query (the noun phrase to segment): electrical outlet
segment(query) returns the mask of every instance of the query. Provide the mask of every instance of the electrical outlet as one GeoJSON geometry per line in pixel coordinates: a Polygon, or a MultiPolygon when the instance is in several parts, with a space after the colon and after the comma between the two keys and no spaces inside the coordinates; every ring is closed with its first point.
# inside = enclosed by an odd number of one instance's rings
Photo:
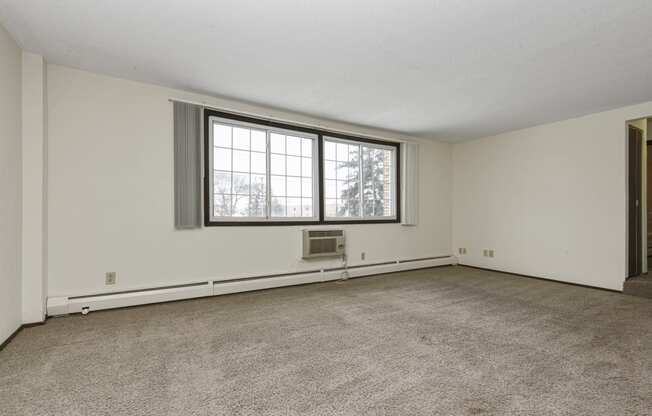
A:
{"type": "Polygon", "coordinates": [[[492,258],[494,257],[494,250],[492,249],[490,250],[488,250],[489,257],[492,258]]]}
{"type": "Polygon", "coordinates": [[[485,257],[489,257],[489,250],[485,249],[483,251],[483,256],[485,257]]]}
{"type": "Polygon", "coordinates": [[[366,257],[366,253],[365,252],[361,252],[361,260],[365,260],[366,257]]]}
{"type": "Polygon", "coordinates": [[[115,272],[106,272],[105,277],[105,284],[108,285],[112,285],[116,284],[117,273],[115,272]]]}
{"type": "Polygon", "coordinates": [[[467,252],[466,248],[459,248],[459,250],[458,248],[459,254],[463,255],[467,253],[467,252]]]}

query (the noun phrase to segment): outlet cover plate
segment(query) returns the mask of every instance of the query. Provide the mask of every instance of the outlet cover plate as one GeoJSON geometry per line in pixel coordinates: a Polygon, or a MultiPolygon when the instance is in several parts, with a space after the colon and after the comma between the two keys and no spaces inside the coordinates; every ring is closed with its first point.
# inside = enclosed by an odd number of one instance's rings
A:
{"type": "Polygon", "coordinates": [[[112,285],[116,284],[117,274],[116,272],[106,272],[105,277],[105,284],[108,285],[112,285]]]}

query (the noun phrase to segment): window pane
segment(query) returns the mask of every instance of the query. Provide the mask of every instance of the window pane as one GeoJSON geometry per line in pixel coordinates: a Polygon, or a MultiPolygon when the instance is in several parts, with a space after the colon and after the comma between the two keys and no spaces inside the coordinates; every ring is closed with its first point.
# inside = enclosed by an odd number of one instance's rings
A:
{"type": "Polygon", "coordinates": [[[214,163],[213,169],[217,170],[231,171],[231,150],[229,149],[218,148],[214,148],[214,163]]]}
{"type": "Polygon", "coordinates": [[[214,172],[214,184],[213,182],[214,189],[214,193],[218,193],[223,194],[231,193],[231,172],[214,172]]]}
{"type": "Polygon", "coordinates": [[[327,160],[332,160],[332,161],[336,160],[336,145],[334,142],[326,141],[324,143],[324,158],[327,160]]]}
{"type": "Polygon", "coordinates": [[[266,215],[266,195],[267,191],[266,186],[266,175],[255,175],[251,174],[251,181],[249,205],[250,216],[263,217],[266,215]]]}
{"type": "Polygon", "coordinates": [[[285,169],[285,156],[272,154],[270,158],[271,158],[271,173],[277,175],[285,175],[286,170],[285,169]]]}
{"type": "Polygon", "coordinates": [[[248,129],[233,127],[233,148],[248,150],[250,149],[250,130],[248,129]]]}
{"type": "Polygon", "coordinates": [[[351,186],[350,182],[346,181],[339,181],[338,179],[337,184],[337,189],[336,193],[337,197],[346,199],[350,199],[351,197],[350,193],[352,193],[351,189],[354,189],[354,186],[351,186]]]}
{"type": "Polygon", "coordinates": [[[285,152],[285,136],[283,135],[278,134],[274,133],[271,133],[270,138],[270,142],[271,152],[274,153],[284,154],[285,152]]]}
{"type": "Polygon", "coordinates": [[[377,216],[381,216],[390,215],[389,213],[387,214],[385,213],[389,211],[385,205],[386,201],[382,199],[379,200],[375,200],[374,203],[374,215],[377,216]]]}
{"type": "Polygon", "coordinates": [[[301,140],[299,137],[287,136],[286,148],[286,152],[288,155],[292,155],[301,156],[301,140]]]}
{"type": "Polygon", "coordinates": [[[328,198],[336,198],[337,196],[337,190],[336,181],[334,180],[326,180],[325,183],[325,197],[328,198]]]}
{"type": "Polygon", "coordinates": [[[286,186],[285,182],[286,178],[283,176],[271,176],[271,190],[272,196],[285,196],[286,194],[286,186]]]}
{"type": "Polygon", "coordinates": [[[266,174],[266,153],[251,152],[251,173],[257,173],[266,174]]]}
{"type": "Polygon", "coordinates": [[[363,199],[363,215],[368,216],[374,216],[375,205],[376,201],[373,199],[364,198],[366,199],[363,199]]]}
{"type": "Polygon", "coordinates": [[[312,179],[310,178],[303,178],[302,181],[302,189],[301,193],[303,197],[312,197],[312,192],[313,186],[312,179]]]}
{"type": "Polygon", "coordinates": [[[341,217],[346,217],[350,216],[349,213],[349,201],[346,199],[338,199],[337,202],[337,212],[336,216],[341,217]]]}
{"type": "Polygon", "coordinates": [[[346,216],[360,216],[359,207],[360,203],[359,198],[360,198],[359,191],[359,182],[356,180],[350,180],[348,181],[337,181],[337,195],[340,200],[338,207],[338,214],[346,216]],[[343,206],[346,208],[341,208],[343,206]]]}
{"type": "Polygon", "coordinates": [[[311,217],[313,216],[312,209],[312,199],[310,198],[303,198],[302,201],[302,216],[305,217],[311,217]]]}
{"type": "Polygon", "coordinates": [[[276,197],[272,198],[272,216],[277,217],[285,217],[286,215],[286,202],[284,197],[276,197]]]}
{"type": "Polygon", "coordinates": [[[238,150],[233,150],[233,171],[238,172],[250,172],[250,159],[249,161],[250,152],[238,150]]]}
{"type": "Polygon", "coordinates": [[[349,179],[349,166],[348,162],[338,162],[336,176],[338,180],[345,180],[349,179]]]}
{"type": "Polygon", "coordinates": [[[348,158],[349,156],[349,161],[359,161],[360,151],[360,146],[356,145],[349,145],[348,148],[349,153],[348,158]]]}
{"type": "Polygon", "coordinates": [[[307,177],[312,177],[312,160],[313,159],[304,157],[305,158],[301,158],[302,165],[301,174],[302,176],[307,177]]]}
{"type": "Polygon", "coordinates": [[[336,199],[325,199],[324,205],[325,211],[325,216],[328,217],[337,217],[336,199]]]}
{"type": "Polygon", "coordinates": [[[286,174],[292,176],[301,176],[301,158],[299,157],[291,156],[287,156],[286,169],[287,169],[286,174]]]}
{"type": "Polygon", "coordinates": [[[324,177],[327,179],[336,179],[336,162],[330,161],[325,161],[324,164],[324,177]]]}
{"type": "Polygon", "coordinates": [[[232,177],[232,190],[233,194],[248,195],[250,191],[250,174],[234,173],[232,177]]]}
{"type": "Polygon", "coordinates": [[[348,201],[349,209],[349,215],[352,216],[357,217],[361,217],[361,211],[360,200],[358,199],[351,199],[348,201]]]}
{"type": "Polygon", "coordinates": [[[250,205],[249,210],[250,216],[255,217],[264,217],[267,215],[265,214],[266,204],[265,195],[260,195],[256,196],[252,195],[250,198],[250,205]]]}
{"type": "Polygon", "coordinates": [[[349,199],[341,198],[337,200],[337,216],[346,217],[355,217],[359,216],[359,199],[349,199]]]}
{"type": "Polygon", "coordinates": [[[360,180],[360,168],[358,162],[356,161],[353,165],[349,167],[348,178],[348,179],[352,181],[359,182],[360,180]]]}
{"type": "Polygon", "coordinates": [[[264,198],[266,191],[266,177],[263,175],[255,175],[251,174],[251,180],[250,193],[252,197],[259,198],[264,198]]]}
{"type": "Polygon", "coordinates": [[[363,188],[362,180],[360,172],[361,145],[337,142],[330,142],[326,139],[324,142],[324,147],[330,147],[329,156],[336,158],[336,163],[324,161],[324,187],[325,205],[327,199],[331,206],[326,208],[324,213],[326,217],[361,217],[362,213],[361,192],[363,188]]]}
{"type": "Polygon", "coordinates": [[[213,137],[214,146],[231,147],[231,127],[215,123],[213,126],[214,130],[213,131],[214,139],[213,137]]]}
{"type": "Polygon", "coordinates": [[[300,217],[302,212],[301,199],[302,198],[292,198],[288,197],[287,200],[287,216],[290,217],[300,217]]]}
{"type": "Polygon", "coordinates": [[[225,194],[214,194],[214,215],[219,217],[226,216],[231,216],[231,195],[225,194]]]}
{"type": "Polygon", "coordinates": [[[287,177],[287,196],[298,197],[302,196],[301,195],[301,179],[299,178],[291,177],[287,177]]]}
{"type": "Polygon", "coordinates": [[[244,217],[249,216],[249,196],[237,195],[232,196],[234,199],[232,203],[233,205],[233,211],[232,215],[237,216],[244,217]]]}
{"type": "Polygon", "coordinates": [[[363,146],[363,162],[364,182],[363,186],[364,210],[364,215],[369,217],[386,216],[390,216],[394,215],[394,210],[391,198],[393,186],[392,179],[392,165],[393,151],[386,149],[376,148],[368,146],[363,146]]]}
{"type": "Polygon", "coordinates": [[[383,201],[383,207],[379,209],[383,210],[382,211],[382,215],[387,216],[391,216],[395,215],[393,207],[393,200],[391,199],[387,199],[383,201]]]}
{"type": "Polygon", "coordinates": [[[347,144],[339,143],[337,143],[337,161],[343,162],[348,161],[348,153],[349,153],[347,144]]]}
{"type": "MultiPolygon", "coordinates": [[[[314,214],[315,192],[313,155],[315,140],[301,137],[301,133],[287,135],[270,132],[264,125],[254,128],[244,125],[238,126],[238,121],[228,122],[223,124],[215,121],[212,125],[213,141],[212,159],[213,185],[212,189],[213,217],[237,217],[243,221],[248,217],[264,218],[269,217],[310,217],[314,214]]],[[[336,146],[333,144],[333,155],[336,156],[336,146]]]]}
{"type": "Polygon", "coordinates": [[[266,152],[266,132],[257,130],[251,130],[251,150],[256,151],[262,152],[266,152]]]}
{"type": "Polygon", "coordinates": [[[302,156],[307,157],[312,157],[312,144],[313,140],[304,138],[303,140],[302,138],[302,151],[301,149],[302,156]]]}

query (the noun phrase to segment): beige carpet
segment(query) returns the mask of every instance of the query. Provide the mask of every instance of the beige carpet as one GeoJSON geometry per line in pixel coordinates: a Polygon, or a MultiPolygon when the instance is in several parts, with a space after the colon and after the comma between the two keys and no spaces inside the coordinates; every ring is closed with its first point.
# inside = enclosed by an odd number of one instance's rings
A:
{"type": "Polygon", "coordinates": [[[399,274],[225,296],[52,319],[43,326],[25,329],[0,354],[0,415],[514,415],[652,415],[652,301],[609,292],[459,267],[447,267],[399,274]]]}

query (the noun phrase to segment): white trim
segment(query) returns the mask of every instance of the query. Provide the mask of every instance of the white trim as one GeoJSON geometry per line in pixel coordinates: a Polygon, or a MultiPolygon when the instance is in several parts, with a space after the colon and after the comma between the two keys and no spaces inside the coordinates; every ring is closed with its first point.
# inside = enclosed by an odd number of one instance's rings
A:
{"type": "Polygon", "coordinates": [[[47,310],[48,316],[62,315],[81,312],[83,308],[89,307],[89,311],[117,308],[178,300],[212,296],[295,285],[340,280],[343,276],[358,277],[456,264],[458,260],[452,256],[443,256],[420,260],[398,260],[384,264],[354,267],[332,270],[326,270],[277,276],[232,280],[211,280],[178,285],[173,287],[141,289],[136,291],[132,291],[81,296],[70,296],[48,297],[47,302],[47,310]]]}

